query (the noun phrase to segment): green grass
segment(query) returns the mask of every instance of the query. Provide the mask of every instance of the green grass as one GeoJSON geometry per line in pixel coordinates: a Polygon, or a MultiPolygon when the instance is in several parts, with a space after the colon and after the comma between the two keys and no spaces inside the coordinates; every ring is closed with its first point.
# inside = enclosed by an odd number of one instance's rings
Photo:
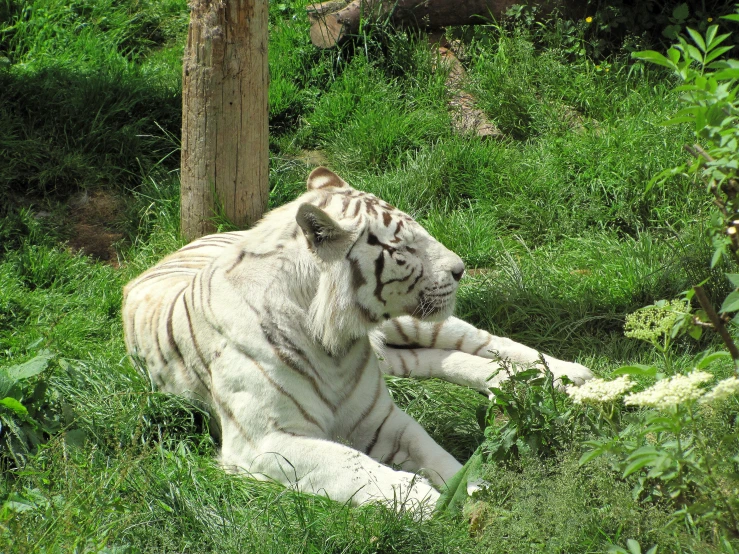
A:
{"type": "MultiPolygon", "coordinates": [[[[706,526],[689,522],[668,525],[669,505],[634,501],[630,486],[603,461],[579,468],[577,443],[547,461],[525,456],[515,463],[485,467],[491,488],[464,512],[420,523],[379,506],[351,508],[224,473],[216,466],[217,447],[208,435],[208,416],[186,400],[157,393],[125,357],[120,318],[121,287],[131,278],[183,243],[177,234],[181,55],[188,17],[185,0],[144,0],[72,2],[0,0],[0,56],[10,60],[0,71],[0,366],[23,363],[44,349],[56,356],[38,380],[47,384],[45,408],[61,428],[19,468],[0,451],[0,552],[602,552],[631,538],[664,551],[726,552],[706,526]],[[74,234],[68,198],[78,190],[105,190],[122,198],[118,268],[69,251],[64,241],[74,234]]],[[[711,207],[699,186],[678,178],[646,193],[645,185],[654,174],[685,159],[681,146],[692,138],[687,129],[660,125],[677,110],[672,82],[661,72],[631,64],[624,53],[614,54],[606,72],[568,52],[564,45],[524,28],[479,27],[466,40],[467,88],[505,136],[497,140],[453,133],[443,74],[423,41],[376,26],[341,51],[318,51],[311,46],[302,2],[270,3],[270,207],[278,206],[301,193],[309,168],[302,160],[306,151],[319,150],[329,166],[357,187],[375,193],[413,215],[476,271],[462,281],[457,312],[475,324],[561,357],[586,363],[604,377],[623,364],[655,361],[654,353],[622,334],[625,314],[661,298],[671,298],[702,280],[714,299],[727,289],[720,273],[707,270],[712,250],[703,230],[711,207]]],[[[477,393],[439,382],[414,383],[390,379],[392,395],[462,462],[482,440],[475,409],[486,401],[477,393]]],[[[687,369],[708,340],[698,345],[683,340],[676,345],[676,367],[687,369]]],[[[736,410],[712,416],[706,426],[719,428],[736,417],[736,410]]]]}

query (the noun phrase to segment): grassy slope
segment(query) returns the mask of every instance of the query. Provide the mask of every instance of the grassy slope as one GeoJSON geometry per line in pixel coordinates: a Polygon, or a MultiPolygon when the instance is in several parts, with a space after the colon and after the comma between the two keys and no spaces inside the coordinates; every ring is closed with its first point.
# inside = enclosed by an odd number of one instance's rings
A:
{"type": "MultiPolygon", "coordinates": [[[[577,448],[545,463],[525,458],[514,468],[488,467],[493,490],[476,509],[487,526],[471,534],[467,522],[449,515],[421,525],[377,506],[352,509],[220,473],[203,415],[185,401],[155,393],[125,358],[119,319],[121,287],[128,279],[180,244],[177,233],[176,139],[179,122],[179,62],[187,14],[184,0],[78,1],[36,0],[21,14],[21,2],[5,1],[0,8],[21,18],[0,37],[0,46],[13,64],[0,72],[0,151],[10,163],[0,165],[0,194],[9,199],[31,194],[30,210],[3,203],[0,222],[0,365],[20,364],[45,347],[59,356],[44,376],[49,382],[49,409],[84,445],[58,434],[24,467],[0,478],[0,497],[26,504],[26,511],[7,510],[0,517],[0,552],[69,552],[128,546],[130,552],[451,552],[602,551],[607,544],[633,538],[671,550],[711,551],[700,537],[665,527],[666,510],[635,503],[629,489],[603,464],[577,468],[577,448]],[[103,187],[127,197],[127,217],[121,226],[131,239],[122,247],[120,270],[69,253],[60,242],[69,230],[54,221],[68,210],[60,201],[76,191],[103,187]]],[[[508,137],[500,142],[453,135],[446,106],[443,74],[434,72],[427,48],[403,36],[373,35],[354,52],[318,52],[310,46],[302,10],[288,3],[271,5],[271,203],[276,206],[301,192],[308,167],[298,159],[303,150],[320,149],[331,167],[356,186],[374,192],[414,215],[479,273],[465,278],[458,311],[476,324],[566,358],[577,359],[605,375],[623,362],[645,361],[651,354],[622,336],[623,315],[655,299],[673,296],[704,277],[709,251],[700,229],[707,209],[698,190],[680,180],[645,195],[643,186],[653,173],[682,159],[681,146],[690,135],[659,124],[676,109],[662,76],[614,61],[608,74],[589,64],[570,64],[555,44],[537,53],[524,33],[480,30],[468,50],[469,89],[508,137]]],[[[460,459],[467,457],[479,440],[474,414],[479,395],[438,383],[391,382],[399,401],[460,459]]],[[[682,345],[678,365],[690,365],[690,345],[682,345]]]]}

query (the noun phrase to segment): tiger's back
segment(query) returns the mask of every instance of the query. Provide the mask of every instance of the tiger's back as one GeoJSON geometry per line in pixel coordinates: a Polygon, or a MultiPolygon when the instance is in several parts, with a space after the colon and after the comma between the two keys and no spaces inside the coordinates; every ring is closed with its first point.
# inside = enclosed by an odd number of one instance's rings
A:
{"type": "MultiPolygon", "coordinates": [[[[208,400],[208,388],[194,372],[182,361],[181,350],[174,333],[174,319],[183,315],[175,312],[177,301],[187,290],[194,291],[196,276],[215,258],[223,253],[224,249],[243,239],[242,233],[234,232],[211,235],[198,239],[164,258],[156,265],[135,278],[124,287],[122,313],[124,325],[124,340],[129,353],[135,361],[143,362],[148,369],[154,385],[164,391],[195,396],[199,400],[208,400]],[[175,364],[178,371],[157,371],[158,366],[175,364]],[[176,378],[177,373],[183,374],[181,379],[176,378]]],[[[190,317],[185,310],[185,319],[190,317]]]]}

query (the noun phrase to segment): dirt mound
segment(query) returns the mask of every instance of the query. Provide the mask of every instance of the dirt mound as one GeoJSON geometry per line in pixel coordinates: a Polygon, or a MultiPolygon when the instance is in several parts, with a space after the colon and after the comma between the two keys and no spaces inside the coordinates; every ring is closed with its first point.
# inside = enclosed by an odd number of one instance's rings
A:
{"type": "Polygon", "coordinates": [[[123,202],[110,192],[101,190],[92,192],[85,191],[74,196],[69,203],[69,211],[72,224],[72,231],[68,244],[74,251],[80,251],[97,259],[107,262],[116,267],[119,265],[117,252],[113,245],[123,238],[123,234],[116,229],[116,225],[123,216],[123,202]]]}

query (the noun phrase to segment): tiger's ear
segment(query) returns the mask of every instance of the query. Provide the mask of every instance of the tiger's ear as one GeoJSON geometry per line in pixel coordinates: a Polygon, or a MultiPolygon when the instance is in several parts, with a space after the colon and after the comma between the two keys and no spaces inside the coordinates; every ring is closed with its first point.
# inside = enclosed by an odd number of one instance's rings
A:
{"type": "Polygon", "coordinates": [[[310,249],[323,259],[327,261],[340,257],[348,247],[351,236],[349,232],[345,230],[325,212],[312,204],[304,203],[299,206],[296,216],[296,220],[308,242],[310,249]]]}
{"type": "Polygon", "coordinates": [[[307,190],[313,190],[331,188],[351,188],[347,183],[334,173],[325,167],[318,167],[311,172],[307,180],[307,190]]]}

